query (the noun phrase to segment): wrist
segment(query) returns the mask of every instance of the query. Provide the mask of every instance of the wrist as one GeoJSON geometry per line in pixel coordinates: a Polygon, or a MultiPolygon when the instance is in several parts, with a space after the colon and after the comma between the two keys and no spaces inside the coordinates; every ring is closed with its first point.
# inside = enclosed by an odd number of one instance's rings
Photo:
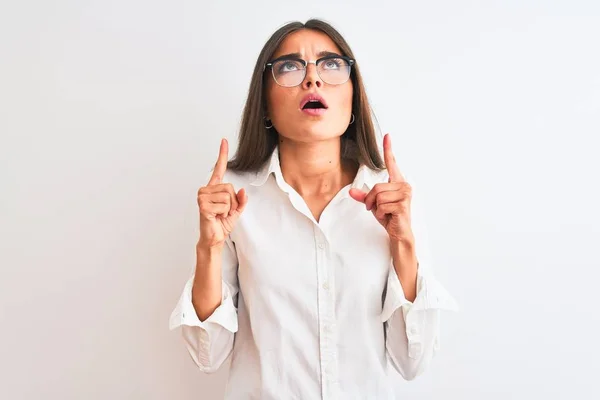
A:
{"type": "Polygon", "coordinates": [[[210,239],[206,238],[214,235],[205,235],[201,234],[196,244],[196,250],[206,252],[214,250],[221,250],[224,245],[224,240],[218,241],[211,237],[210,239]]]}
{"type": "Polygon", "coordinates": [[[202,260],[203,262],[202,264],[208,263],[212,260],[220,256],[222,252],[224,243],[213,245],[199,241],[196,245],[196,253],[198,260],[202,260]]]}
{"type": "Polygon", "coordinates": [[[416,250],[414,240],[410,239],[404,240],[395,240],[390,243],[392,256],[395,269],[399,275],[413,275],[416,271],[418,263],[416,255],[416,250]]]}
{"type": "Polygon", "coordinates": [[[410,253],[415,251],[415,246],[414,239],[411,235],[410,237],[395,238],[390,241],[391,250],[393,255],[399,254],[410,253]]]}

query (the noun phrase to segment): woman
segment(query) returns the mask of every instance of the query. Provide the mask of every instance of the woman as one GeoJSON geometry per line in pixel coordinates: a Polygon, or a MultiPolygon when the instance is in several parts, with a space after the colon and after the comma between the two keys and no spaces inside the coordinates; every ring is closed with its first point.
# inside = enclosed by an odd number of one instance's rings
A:
{"type": "Polygon", "coordinates": [[[437,346],[440,309],[456,309],[455,302],[428,271],[430,266],[411,219],[411,185],[405,181],[393,155],[389,135],[384,138],[383,160],[379,152],[369,106],[358,67],[348,44],[333,27],[319,20],[291,23],[274,32],[258,57],[244,111],[237,153],[228,163],[228,143],[222,140],[218,159],[208,184],[199,190],[200,236],[197,246],[197,264],[171,317],[171,329],[180,326],[190,355],[203,372],[214,372],[232,352],[227,399],[393,399],[393,376],[388,378],[389,363],[406,379],[413,379],[427,367],[437,346]]]}

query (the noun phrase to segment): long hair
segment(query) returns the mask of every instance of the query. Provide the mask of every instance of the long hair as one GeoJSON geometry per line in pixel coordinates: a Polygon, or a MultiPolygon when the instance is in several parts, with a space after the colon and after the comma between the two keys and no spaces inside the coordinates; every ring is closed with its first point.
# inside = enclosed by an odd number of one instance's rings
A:
{"type": "MultiPolygon", "coordinates": [[[[278,29],[265,44],[258,57],[251,80],[248,95],[242,117],[237,151],[233,159],[228,162],[228,168],[235,171],[258,171],[270,157],[278,142],[278,135],[275,129],[266,129],[264,119],[264,113],[266,109],[265,80],[268,76],[264,66],[271,58],[282,41],[290,34],[302,29],[310,29],[320,31],[329,36],[345,56],[354,58],[353,52],[348,44],[338,31],[326,22],[316,19],[310,19],[306,23],[296,22],[291,22],[278,29]]],[[[353,93],[352,108],[355,118],[341,138],[341,153],[343,157],[364,165],[374,170],[381,170],[385,165],[378,149],[372,113],[363,83],[358,64],[352,65],[351,78],[353,85],[353,93]]]]}

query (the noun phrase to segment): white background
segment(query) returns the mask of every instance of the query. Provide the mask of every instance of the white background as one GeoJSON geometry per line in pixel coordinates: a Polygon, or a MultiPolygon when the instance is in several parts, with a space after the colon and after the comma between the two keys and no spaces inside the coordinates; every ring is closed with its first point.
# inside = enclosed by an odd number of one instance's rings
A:
{"type": "Polygon", "coordinates": [[[398,399],[600,399],[597,375],[600,370],[598,293],[600,221],[598,188],[600,116],[600,4],[595,1],[456,1],[250,2],[114,0],[4,1],[0,5],[0,399],[221,399],[227,368],[214,375],[200,374],[187,354],[178,332],[168,332],[168,319],[195,260],[194,246],[198,234],[196,193],[216,159],[220,137],[228,137],[235,144],[240,116],[256,56],[271,33],[287,21],[321,17],[333,23],[345,36],[356,53],[382,132],[392,132],[399,165],[414,179],[425,204],[437,275],[462,306],[460,314],[445,314],[441,352],[424,375],[410,383],[398,381],[398,399]]]}

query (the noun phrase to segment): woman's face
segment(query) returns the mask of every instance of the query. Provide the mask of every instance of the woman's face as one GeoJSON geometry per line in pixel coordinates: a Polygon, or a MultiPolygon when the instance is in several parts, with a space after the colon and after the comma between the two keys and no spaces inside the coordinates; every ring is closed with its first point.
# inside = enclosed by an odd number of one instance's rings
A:
{"type": "MultiPolygon", "coordinates": [[[[270,70],[266,79],[267,103],[267,118],[271,119],[274,127],[281,136],[290,140],[300,142],[314,142],[339,137],[345,132],[351,120],[353,89],[351,78],[339,85],[334,85],[323,82],[317,71],[315,64],[307,64],[306,76],[300,85],[291,87],[284,87],[276,83],[270,70]],[[315,101],[314,96],[321,96],[324,108],[315,101]],[[312,104],[305,105],[306,101],[313,99],[312,104]]],[[[341,51],[327,35],[319,31],[303,29],[287,36],[282,42],[273,56],[273,60],[286,55],[293,54],[306,61],[314,61],[330,53],[341,55],[341,51]]],[[[294,65],[284,65],[276,71],[282,72],[294,71],[294,65]]],[[[323,61],[324,68],[335,69],[337,65],[333,62],[323,61]]]]}

